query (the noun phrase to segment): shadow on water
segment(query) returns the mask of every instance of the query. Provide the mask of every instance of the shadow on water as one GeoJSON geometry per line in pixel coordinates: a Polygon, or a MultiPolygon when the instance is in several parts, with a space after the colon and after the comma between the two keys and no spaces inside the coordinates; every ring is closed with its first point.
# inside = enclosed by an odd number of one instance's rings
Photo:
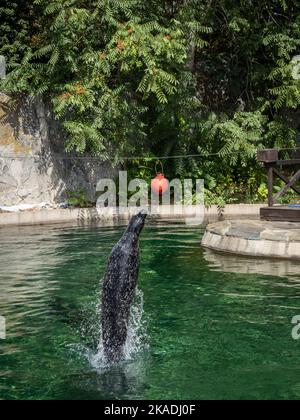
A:
{"type": "Polygon", "coordinates": [[[210,250],[205,250],[203,256],[208,263],[210,268],[217,271],[230,273],[253,274],[259,274],[268,276],[287,277],[292,277],[296,280],[300,280],[300,262],[286,259],[276,259],[268,258],[270,259],[241,256],[212,251],[210,250]]]}

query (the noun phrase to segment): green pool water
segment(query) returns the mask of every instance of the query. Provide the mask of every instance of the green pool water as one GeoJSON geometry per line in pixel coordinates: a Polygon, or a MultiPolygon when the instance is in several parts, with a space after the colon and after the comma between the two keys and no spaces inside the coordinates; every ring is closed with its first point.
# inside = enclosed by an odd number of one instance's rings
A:
{"type": "Polygon", "coordinates": [[[59,227],[12,228],[0,230],[0,315],[7,319],[7,339],[0,341],[0,399],[298,399],[300,395],[300,341],[293,340],[291,319],[300,313],[300,270],[296,263],[252,260],[209,253],[200,248],[203,229],[174,225],[151,225],[146,227],[141,240],[142,262],[139,287],[144,296],[144,312],[143,317],[146,339],[138,352],[119,365],[98,369],[84,353],[88,349],[96,353],[98,322],[95,314],[100,283],[111,248],[122,234],[124,227],[63,228],[59,227]]]}

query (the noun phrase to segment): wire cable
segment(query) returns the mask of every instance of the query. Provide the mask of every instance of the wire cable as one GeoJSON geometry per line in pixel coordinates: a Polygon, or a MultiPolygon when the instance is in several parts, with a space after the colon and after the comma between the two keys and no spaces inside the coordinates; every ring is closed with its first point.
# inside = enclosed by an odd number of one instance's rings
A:
{"type": "MultiPolygon", "coordinates": [[[[164,156],[148,156],[126,157],[120,157],[119,160],[122,161],[126,161],[143,160],[147,161],[160,160],[176,159],[195,158],[207,158],[215,156],[221,157],[220,152],[215,152],[217,153],[197,154],[178,155],[164,156]]],[[[66,155],[48,152],[46,155],[42,155],[12,156],[8,155],[0,156],[0,158],[5,159],[42,159],[44,160],[50,157],[56,157],[65,160],[97,160],[101,159],[101,156],[78,156],[66,155]]],[[[295,148],[284,148],[278,149],[278,152],[283,151],[300,151],[300,147],[295,148]]],[[[233,154],[240,154],[240,151],[230,153],[233,154]]],[[[111,157],[110,160],[114,160],[111,157]]]]}

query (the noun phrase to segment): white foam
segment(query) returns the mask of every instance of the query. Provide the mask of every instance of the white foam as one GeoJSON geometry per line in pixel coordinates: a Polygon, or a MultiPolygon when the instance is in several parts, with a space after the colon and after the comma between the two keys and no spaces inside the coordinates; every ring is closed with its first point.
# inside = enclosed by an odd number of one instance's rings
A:
{"type": "MultiPolygon", "coordinates": [[[[137,355],[148,348],[146,329],[146,323],[144,319],[144,305],[143,294],[141,290],[137,289],[135,300],[131,308],[131,311],[128,330],[128,335],[126,343],[124,347],[123,358],[121,362],[133,360],[135,359],[137,355]]],[[[99,303],[96,308],[96,316],[92,316],[92,319],[88,320],[86,324],[82,326],[81,331],[82,335],[93,334],[95,339],[99,342],[96,350],[81,347],[80,352],[83,357],[87,358],[93,369],[100,371],[110,366],[105,357],[102,339],[101,324],[101,311],[99,303]]]]}

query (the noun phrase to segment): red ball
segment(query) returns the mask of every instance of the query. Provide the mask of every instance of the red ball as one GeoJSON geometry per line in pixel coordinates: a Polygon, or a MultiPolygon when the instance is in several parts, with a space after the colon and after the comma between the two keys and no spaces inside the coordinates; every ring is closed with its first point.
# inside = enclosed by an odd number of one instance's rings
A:
{"type": "Polygon", "coordinates": [[[154,192],[158,194],[162,194],[168,190],[169,186],[169,181],[165,178],[164,174],[158,173],[151,183],[151,187],[154,192]]]}

